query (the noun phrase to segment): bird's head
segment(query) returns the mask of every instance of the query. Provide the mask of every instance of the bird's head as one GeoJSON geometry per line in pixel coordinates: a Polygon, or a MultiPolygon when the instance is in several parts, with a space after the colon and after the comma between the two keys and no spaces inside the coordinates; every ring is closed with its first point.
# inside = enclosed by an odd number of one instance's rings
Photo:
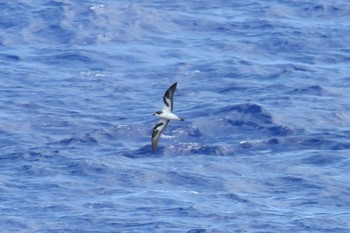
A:
{"type": "Polygon", "coordinates": [[[162,111],[158,111],[153,114],[154,115],[160,116],[162,113],[162,111]]]}

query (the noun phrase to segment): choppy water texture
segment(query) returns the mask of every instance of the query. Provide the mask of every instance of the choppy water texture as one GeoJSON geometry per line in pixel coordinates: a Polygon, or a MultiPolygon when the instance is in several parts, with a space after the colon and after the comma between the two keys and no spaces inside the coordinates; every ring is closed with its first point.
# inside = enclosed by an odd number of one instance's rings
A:
{"type": "Polygon", "coordinates": [[[0,2],[0,232],[261,232],[350,232],[350,184],[349,180],[350,124],[350,3],[344,0],[205,1],[122,1],[21,0],[0,2]],[[150,140],[151,130],[158,120],[151,114],[162,108],[162,95],[173,82],[179,82],[175,97],[175,113],[185,118],[185,122],[171,122],[164,133],[156,153],[151,152],[150,140]]]}

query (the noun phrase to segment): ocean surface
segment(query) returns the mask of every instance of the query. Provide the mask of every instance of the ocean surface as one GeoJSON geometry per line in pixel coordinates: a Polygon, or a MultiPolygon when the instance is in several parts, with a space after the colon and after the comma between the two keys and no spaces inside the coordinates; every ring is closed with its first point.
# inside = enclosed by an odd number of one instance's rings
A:
{"type": "Polygon", "coordinates": [[[51,0],[0,1],[0,232],[32,232],[37,233],[74,232],[183,232],[192,233],[251,232],[256,233],[279,232],[320,232],[341,233],[350,231],[350,5],[349,0],[287,0],[245,1],[211,0],[168,1],[164,0],[95,1],[51,0]],[[164,91],[177,81],[174,112],[184,118],[183,122],[171,121],[161,137],[156,153],[151,150],[151,132],[158,120],[152,113],[162,109],[164,91]]]}

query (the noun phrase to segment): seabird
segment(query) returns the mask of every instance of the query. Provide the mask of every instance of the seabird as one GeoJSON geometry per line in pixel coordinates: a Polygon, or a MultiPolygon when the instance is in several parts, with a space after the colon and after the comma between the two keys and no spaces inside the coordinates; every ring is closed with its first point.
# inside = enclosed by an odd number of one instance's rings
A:
{"type": "Polygon", "coordinates": [[[174,84],[170,86],[163,96],[163,100],[164,104],[162,111],[157,111],[157,112],[153,114],[157,116],[161,119],[160,120],[155,126],[153,129],[152,136],[152,149],[153,153],[156,150],[159,140],[161,134],[164,130],[168,124],[170,120],[177,120],[182,121],[184,120],[180,117],[172,113],[173,107],[173,99],[174,93],[176,89],[177,83],[174,83],[174,84]]]}

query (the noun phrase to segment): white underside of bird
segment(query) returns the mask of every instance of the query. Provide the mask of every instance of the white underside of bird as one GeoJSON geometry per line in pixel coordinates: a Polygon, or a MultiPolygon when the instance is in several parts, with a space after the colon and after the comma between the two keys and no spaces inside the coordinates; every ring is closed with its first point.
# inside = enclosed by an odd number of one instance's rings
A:
{"type": "Polygon", "coordinates": [[[173,85],[168,88],[163,97],[164,106],[163,107],[162,111],[158,111],[153,115],[157,115],[160,119],[160,121],[154,126],[152,134],[152,150],[155,151],[157,147],[161,133],[162,133],[168,124],[170,120],[174,120],[183,121],[183,119],[173,113],[172,114],[173,106],[173,96],[176,89],[177,82],[173,84],[173,85]]]}
{"type": "Polygon", "coordinates": [[[158,115],[157,116],[163,119],[168,120],[176,120],[183,121],[183,119],[182,118],[178,116],[173,113],[163,109],[162,113],[158,115]]]}

